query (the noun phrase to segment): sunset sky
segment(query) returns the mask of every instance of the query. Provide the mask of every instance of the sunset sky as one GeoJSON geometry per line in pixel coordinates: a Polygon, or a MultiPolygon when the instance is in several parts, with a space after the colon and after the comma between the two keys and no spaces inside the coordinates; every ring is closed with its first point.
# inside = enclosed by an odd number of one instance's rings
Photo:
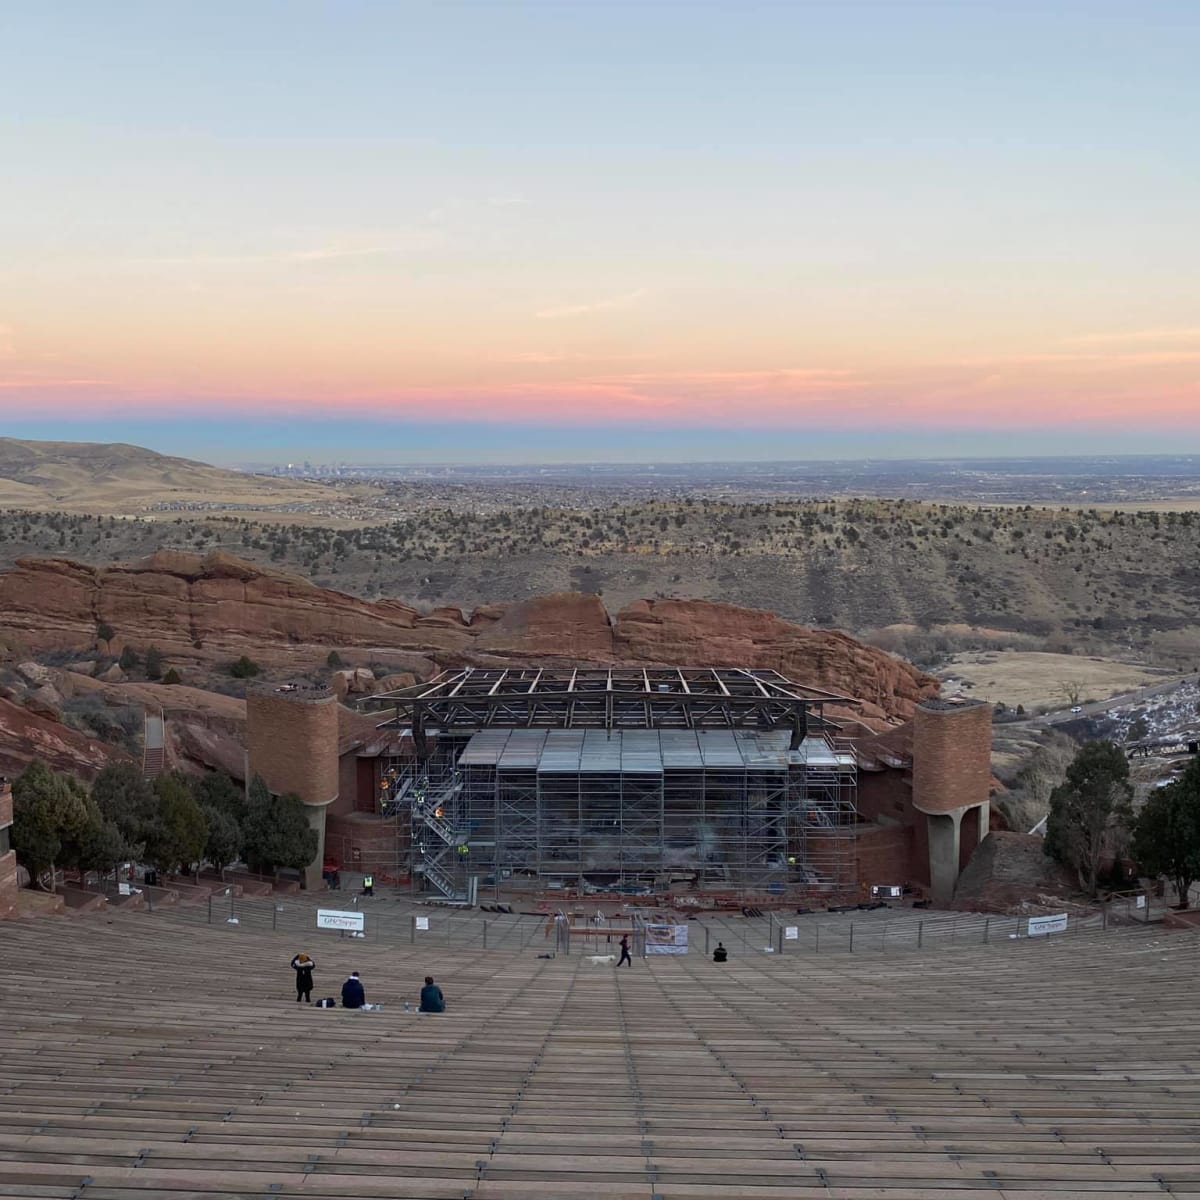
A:
{"type": "Polygon", "coordinates": [[[693,2],[452,3],[0,0],[0,434],[128,441],[215,461],[733,458],[1200,450],[1200,3],[1096,0],[693,2]]]}

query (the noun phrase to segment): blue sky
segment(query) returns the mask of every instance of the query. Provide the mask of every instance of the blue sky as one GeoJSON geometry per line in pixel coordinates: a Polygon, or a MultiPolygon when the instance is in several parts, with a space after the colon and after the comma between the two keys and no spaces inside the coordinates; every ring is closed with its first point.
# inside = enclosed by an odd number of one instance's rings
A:
{"type": "Polygon", "coordinates": [[[1200,434],[1200,71],[1198,3],[689,3],[130,3],[0,4],[0,264],[0,432],[47,437],[111,436],[222,460],[308,457],[330,445],[343,457],[378,458],[380,446],[459,458],[677,456],[776,457],[776,445],[825,447],[821,454],[966,453],[1175,448],[1200,434]]]}

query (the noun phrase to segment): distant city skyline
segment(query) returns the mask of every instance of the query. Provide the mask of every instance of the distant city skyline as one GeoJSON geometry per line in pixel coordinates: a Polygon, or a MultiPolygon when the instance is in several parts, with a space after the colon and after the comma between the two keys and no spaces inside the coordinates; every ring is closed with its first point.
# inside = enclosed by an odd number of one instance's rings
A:
{"type": "Polygon", "coordinates": [[[1200,448],[1200,180],[1192,149],[1200,119],[1200,6],[1185,0],[793,3],[357,3],[210,0],[206,5],[24,0],[0,15],[0,73],[8,102],[0,113],[0,435],[71,440],[123,440],[205,461],[655,461],[1183,452],[1200,448]]]}

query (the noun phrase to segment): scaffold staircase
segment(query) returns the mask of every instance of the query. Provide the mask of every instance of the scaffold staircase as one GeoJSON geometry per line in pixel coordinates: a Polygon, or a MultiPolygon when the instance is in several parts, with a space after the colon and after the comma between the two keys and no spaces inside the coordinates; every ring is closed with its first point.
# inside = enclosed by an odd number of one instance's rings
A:
{"type": "Polygon", "coordinates": [[[462,847],[469,845],[469,826],[461,809],[462,782],[456,773],[435,784],[426,778],[414,780],[405,793],[410,800],[412,838],[415,849],[413,864],[414,875],[420,875],[448,900],[464,901],[468,893],[465,880],[460,881],[462,870],[459,863],[462,847]]]}

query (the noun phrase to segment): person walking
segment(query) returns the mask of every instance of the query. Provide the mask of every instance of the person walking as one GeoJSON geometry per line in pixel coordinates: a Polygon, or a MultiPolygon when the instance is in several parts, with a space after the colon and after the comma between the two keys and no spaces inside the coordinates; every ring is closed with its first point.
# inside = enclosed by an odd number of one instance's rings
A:
{"type": "Polygon", "coordinates": [[[301,952],[294,957],[291,964],[296,976],[296,1003],[300,1002],[302,998],[307,1003],[311,1003],[311,993],[313,985],[313,972],[316,962],[305,953],[301,952]]]}
{"type": "Polygon", "coordinates": [[[352,972],[342,987],[342,1007],[349,1009],[362,1009],[366,1003],[365,996],[365,990],[357,972],[352,972]]]}
{"type": "Polygon", "coordinates": [[[433,977],[427,976],[420,994],[420,1000],[419,1011],[429,1013],[445,1013],[445,1003],[444,996],[440,988],[434,982],[433,977]]]}
{"type": "Polygon", "coordinates": [[[628,935],[624,933],[620,941],[620,958],[617,965],[618,966],[628,963],[632,967],[632,960],[630,952],[630,945],[628,935]]]}

